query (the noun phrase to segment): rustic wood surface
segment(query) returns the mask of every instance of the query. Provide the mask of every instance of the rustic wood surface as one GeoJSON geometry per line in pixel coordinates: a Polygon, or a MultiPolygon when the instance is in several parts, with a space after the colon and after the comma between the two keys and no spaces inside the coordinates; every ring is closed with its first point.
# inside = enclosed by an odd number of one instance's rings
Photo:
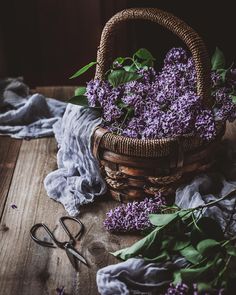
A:
{"type": "MultiPolygon", "coordinates": [[[[98,295],[96,284],[96,273],[101,267],[118,262],[109,252],[131,245],[137,237],[133,236],[120,236],[107,233],[104,229],[102,223],[108,210],[118,204],[114,201],[104,196],[93,204],[83,207],[81,211],[81,219],[85,226],[85,233],[77,246],[86,258],[90,266],[89,268],[81,264],[78,273],[74,270],[63,250],[46,248],[39,246],[30,239],[29,232],[32,225],[39,222],[45,222],[55,233],[58,238],[62,240],[66,238],[59,225],[58,218],[67,214],[62,206],[47,197],[43,184],[44,177],[56,168],[56,156],[57,146],[54,138],[41,139],[26,141],[17,140],[6,137],[0,137],[0,212],[1,216],[0,231],[0,295],[35,295],[58,294],[56,289],[64,287],[65,295],[98,295]],[[13,203],[17,208],[12,208],[13,203]]],[[[44,94],[62,99],[71,96],[74,88],[59,88],[40,89],[44,94]]]]}
{"type": "MultiPolygon", "coordinates": [[[[101,267],[118,262],[109,252],[125,247],[133,243],[137,237],[126,235],[115,235],[107,233],[104,229],[102,223],[108,210],[116,206],[116,202],[106,197],[98,198],[94,203],[81,208],[81,219],[85,226],[86,232],[77,246],[86,258],[90,266],[89,268],[81,264],[78,273],[73,269],[65,253],[59,249],[44,248],[36,244],[30,239],[29,232],[32,225],[38,222],[45,222],[55,233],[58,239],[65,239],[65,235],[61,230],[58,222],[58,218],[66,214],[62,206],[47,197],[43,184],[43,180],[48,173],[56,168],[56,143],[54,138],[50,138],[27,141],[16,140],[8,137],[0,137],[0,214],[1,218],[0,229],[0,295],[44,295],[59,294],[55,289],[64,287],[65,295],[98,295],[96,284],[96,273],[101,267]],[[12,209],[14,203],[18,208],[12,209]]],[[[74,88],[56,88],[52,87],[40,89],[44,94],[62,99],[71,96],[74,88]]],[[[228,124],[227,128],[226,137],[236,141],[236,124],[228,124]]]]}
{"type": "Polygon", "coordinates": [[[5,136],[0,138],[0,220],[2,215],[6,201],[7,196],[14,170],[15,166],[18,156],[21,144],[21,140],[16,140],[5,136]]]}

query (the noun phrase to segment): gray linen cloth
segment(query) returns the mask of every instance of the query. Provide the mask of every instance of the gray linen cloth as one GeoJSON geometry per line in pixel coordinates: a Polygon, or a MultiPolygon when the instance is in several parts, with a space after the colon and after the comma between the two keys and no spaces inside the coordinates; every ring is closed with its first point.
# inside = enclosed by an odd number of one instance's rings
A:
{"type": "Polygon", "coordinates": [[[63,118],[60,120],[53,126],[56,139],[58,143],[59,149],[57,156],[58,169],[50,173],[45,179],[44,184],[48,195],[55,200],[61,202],[70,215],[77,215],[79,212],[79,206],[93,201],[95,196],[100,196],[106,192],[106,185],[101,175],[98,161],[93,157],[91,146],[91,137],[96,127],[101,124],[102,119],[100,117],[98,112],[94,109],[81,107],[76,105],[68,104],[63,118]]]}
{"type": "Polygon", "coordinates": [[[46,98],[40,94],[36,94],[30,95],[28,87],[23,82],[21,78],[16,79],[7,79],[0,81],[0,135],[8,135],[14,138],[20,138],[29,139],[49,136],[53,136],[53,126],[63,114],[67,104],[51,98],[46,98]]]}
{"type": "MultiPolygon", "coordinates": [[[[162,264],[149,263],[140,258],[131,258],[124,262],[102,268],[97,273],[97,283],[100,294],[105,295],[109,295],[114,294],[118,295],[143,294],[152,295],[159,294],[157,291],[161,284],[162,283],[170,282],[170,265],[173,270],[173,265],[176,266],[177,259],[173,258],[173,262],[167,266],[167,262],[162,264]]],[[[236,189],[236,181],[227,181],[220,173],[208,174],[197,176],[190,184],[178,188],[176,194],[175,203],[181,208],[194,208],[205,203],[215,200],[223,196],[236,189]]],[[[224,200],[212,207],[207,208],[203,213],[204,216],[208,216],[218,221],[224,231],[226,231],[228,235],[236,235],[236,212],[235,208],[236,202],[236,194],[235,196],[224,200]]]]}
{"type": "Polygon", "coordinates": [[[179,268],[187,266],[186,260],[181,257],[175,258],[174,256],[173,261],[169,261],[165,263],[151,263],[139,258],[131,258],[124,262],[119,263],[114,265],[110,265],[104,268],[100,269],[97,273],[96,279],[99,293],[103,295],[116,295],[145,294],[149,295],[153,294],[160,294],[157,293],[159,289],[172,281],[172,271],[179,268]]]}

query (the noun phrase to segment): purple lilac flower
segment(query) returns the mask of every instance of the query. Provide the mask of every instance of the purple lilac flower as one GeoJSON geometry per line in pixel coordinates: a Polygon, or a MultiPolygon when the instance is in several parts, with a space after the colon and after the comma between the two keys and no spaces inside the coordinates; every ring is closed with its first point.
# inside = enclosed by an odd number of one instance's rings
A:
{"type": "Polygon", "coordinates": [[[215,122],[213,116],[213,112],[210,110],[205,110],[207,109],[203,110],[202,110],[196,118],[195,126],[197,131],[201,134],[202,134],[203,138],[210,140],[215,136],[216,131],[215,126],[215,122]]]}
{"type": "Polygon", "coordinates": [[[116,105],[110,101],[103,107],[103,116],[106,122],[113,122],[118,119],[122,116],[122,110],[116,105]]]}
{"type": "Polygon", "coordinates": [[[217,120],[221,120],[225,121],[227,120],[232,121],[235,119],[236,111],[236,104],[232,103],[231,95],[230,93],[230,89],[226,88],[227,87],[223,87],[215,91],[214,95],[215,101],[216,102],[215,105],[216,110],[215,112],[215,116],[217,120]]]}
{"type": "MultiPolygon", "coordinates": [[[[164,295],[201,295],[208,295],[211,293],[207,292],[203,292],[199,293],[197,289],[197,284],[192,284],[194,285],[190,286],[184,283],[179,283],[175,285],[172,283],[170,283],[170,284],[166,291],[164,295]]],[[[220,290],[213,291],[215,295],[223,295],[224,293],[224,289],[220,289],[220,290]]]]}
{"type": "Polygon", "coordinates": [[[133,117],[129,122],[126,128],[124,129],[123,134],[125,136],[132,138],[141,138],[141,136],[143,132],[145,127],[145,123],[143,119],[144,118],[141,118],[133,117]]]}
{"type": "Polygon", "coordinates": [[[65,295],[65,287],[64,286],[62,287],[57,287],[56,290],[56,294],[59,295],[65,295]]]}
{"type": "Polygon", "coordinates": [[[172,283],[171,283],[168,288],[165,294],[166,295],[185,295],[189,294],[189,288],[186,284],[182,283],[179,283],[175,285],[172,283]]]}
{"type": "Polygon", "coordinates": [[[159,194],[153,198],[145,198],[143,201],[139,202],[136,201],[121,205],[111,210],[106,214],[106,218],[104,222],[104,226],[106,230],[111,231],[120,232],[141,231],[150,228],[151,224],[149,220],[148,215],[152,213],[159,213],[162,207],[166,204],[164,199],[159,194]]]}
{"type": "Polygon", "coordinates": [[[226,77],[227,79],[228,84],[232,86],[236,86],[236,68],[232,69],[228,72],[228,73],[226,77]]]}
{"type": "Polygon", "coordinates": [[[178,62],[179,63],[186,63],[188,59],[188,57],[186,51],[182,48],[172,48],[167,54],[164,60],[164,64],[166,65],[174,64],[178,62]]]}
{"type": "Polygon", "coordinates": [[[212,87],[216,87],[222,84],[223,82],[222,78],[220,74],[214,71],[212,71],[211,74],[212,87]]]}
{"type": "Polygon", "coordinates": [[[117,61],[114,61],[113,64],[113,69],[121,69],[122,68],[122,64],[117,61]]]}
{"type": "Polygon", "coordinates": [[[107,100],[109,96],[111,91],[111,87],[108,82],[104,81],[95,80],[91,80],[91,81],[87,83],[86,92],[87,93],[85,93],[88,99],[89,104],[91,107],[95,107],[98,104],[103,105],[107,100]]]}
{"type": "Polygon", "coordinates": [[[155,82],[157,76],[156,73],[155,69],[151,67],[150,67],[146,69],[142,69],[138,70],[138,73],[141,77],[140,81],[144,84],[149,84],[153,82],[155,82]]]}
{"type": "Polygon", "coordinates": [[[193,58],[188,56],[184,49],[180,48],[173,48],[167,53],[162,70],[157,72],[151,67],[139,70],[138,72],[142,77],[136,81],[132,81],[113,89],[110,84],[106,81],[91,80],[87,85],[86,95],[91,106],[100,105],[102,108],[102,116],[104,120],[104,126],[112,131],[129,137],[143,139],[157,139],[165,137],[169,137],[180,136],[186,134],[191,134],[198,135],[205,140],[211,140],[216,135],[215,124],[215,120],[234,120],[236,115],[236,104],[232,103],[231,93],[234,86],[236,74],[236,69],[230,71],[226,78],[228,82],[224,85],[220,74],[213,71],[211,75],[213,90],[213,96],[215,100],[213,111],[204,108],[201,98],[196,95],[196,73],[193,58]],[[134,111],[133,115],[125,118],[126,111],[118,103],[123,102],[127,107],[131,107],[134,111]]]}

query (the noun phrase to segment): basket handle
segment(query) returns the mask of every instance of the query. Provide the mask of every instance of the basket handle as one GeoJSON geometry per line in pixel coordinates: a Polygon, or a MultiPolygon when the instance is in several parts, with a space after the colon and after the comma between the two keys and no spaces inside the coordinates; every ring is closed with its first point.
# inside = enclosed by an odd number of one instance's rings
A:
{"type": "Polygon", "coordinates": [[[213,106],[213,101],[211,97],[210,68],[210,59],[205,45],[203,41],[197,33],[183,21],[171,14],[155,8],[131,8],[119,12],[112,17],[106,24],[102,32],[100,43],[97,53],[97,64],[96,68],[95,79],[103,80],[107,69],[110,64],[113,38],[115,34],[115,30],[119,27],[119,25],[127,21],[140,19],[154,22],[168,29],[179,37],[186,45],[192,54],[196,69],[197,89],[197,94],[202,98],[204,106],[209,107],[213,106]]]}

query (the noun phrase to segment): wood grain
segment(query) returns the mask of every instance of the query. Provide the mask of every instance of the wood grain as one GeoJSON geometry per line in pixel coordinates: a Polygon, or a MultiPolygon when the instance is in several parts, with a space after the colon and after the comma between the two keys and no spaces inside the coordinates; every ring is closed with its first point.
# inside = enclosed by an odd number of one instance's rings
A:
{"type": "Polygon", "coordinates": [[[52,201],[47,196],[43,186],[43,181],[46,175],[56,167],[56,145],[54,139],[39,139],[41,140],[24,141],[22,144],[7,200],[1,223],[0,239],[1,243],[0,262],[1,260],[0,276],[1,286],[0,293],[5,295],[16,294],[23,295],[33,294],[37,295],[48,294],[56,294],[55,288],[65,286],[66,294],[77,294],[77,275],[68,261],[66,256],[62,250],[56,249],[43,248],[36,244],[30,239],[29,232],[31,226],[35,223],[44,221],[51,229],[55,230],[59,238],[64,238],[63,233],[59,231],[58,222],[58,218],[66,213],[59,204],[52,201]],[[9,206],[12,203],[16,204],[17,209],[13,209],[9,206]]]}
{"type": "Polygon", "coordinates": [[[68,99],[74,95],[74,90],[78,87],[72,86],[60,86],[62,87],[56,86],[41,87],[36,87],[33,92],[37,92],[42,94],[48,97],[55,98],[59,100],[66,100],[68,99]]]}
{"type": "Polygon", "coordinates": [[[232,142],[236,142],[236,121],[232,122],[227,122],[226,127],[226,131],[224,137],[224,139],[229,140],[232,142]]]}
{"type": "Polygon", "coordinates": [[[7,196],[11,182],[15,166],[18,156],[21,145],[21,140],[13,139],[9,137],[3,136],[1,136],[0,139],[0,221],[3,212],[7,196]]]}
{"type": "Polygon", "coordinates": [[[28,295],[56,294],[56,288],[64,286],[66,294],[93,295],[98,294],[96,283],[96,274],[97,270],[104,266],[118,262],[109,252],[125,247],[133,243],[136,238],[135,236],[118,236],[107,233],[104,229],[102,224],[105,217],[105,213],[111,208],[118,204],[110,199],[103,198],[92,204],[84,207],[81,211],[81,219],[85,226],[85,234],[78,245],[90,265],[89,269],[81,263],[79,273],[76,273],[72,267],[65,253],[59,249],[54,249],[44,248],[36,244],[30,239],[29,232],[32,225],[38,222],[45,222],[50,228],[55,230],[58,238],[62,240],[66,238],[60,228],[57,220],[66,213],[61,205],[49,199],[47,196],[43,186],[43,180],[48,173],[56,168],[56,144],[54,139],[38,139],[40,140],[23,141],[16,166],[1,223],[0,240],[1,246],[0,259],[1,263],[0,274],[0,281],[1,283],[0,294],[9,295],[15,294],[19,295],[23,294],[28,295]],[[10,205],[12,203],[16,204],[17,209],[12,209],[10,205]]]}
{"type": "Polygon", "coordinates": [[[112,208],[113,208],[119,204],[108,198],[101,197],[101,200],[98,200],[94,203],[86,206],[81,209],[81,219],[85,225],[86,230],[85,235],[83,239],[81,244],[83,251],[83,253],[90,265],[90,267],[88,268],[82,264],[79,270],[78,280],[79,280],[78,294],[85,295],[94,295],[99,294],[97,290],[96,281],[96,274],[99,269],[108,265],[113,264],[119,262],[116,258],[112,256],[109,252],[115,251],[122,248],[129,246],[137,240],[137,236],[133,235],[116,235],[109,233],[104,229],[103,225],[103,221],[106,216],[106,212],[112,208]]]}

